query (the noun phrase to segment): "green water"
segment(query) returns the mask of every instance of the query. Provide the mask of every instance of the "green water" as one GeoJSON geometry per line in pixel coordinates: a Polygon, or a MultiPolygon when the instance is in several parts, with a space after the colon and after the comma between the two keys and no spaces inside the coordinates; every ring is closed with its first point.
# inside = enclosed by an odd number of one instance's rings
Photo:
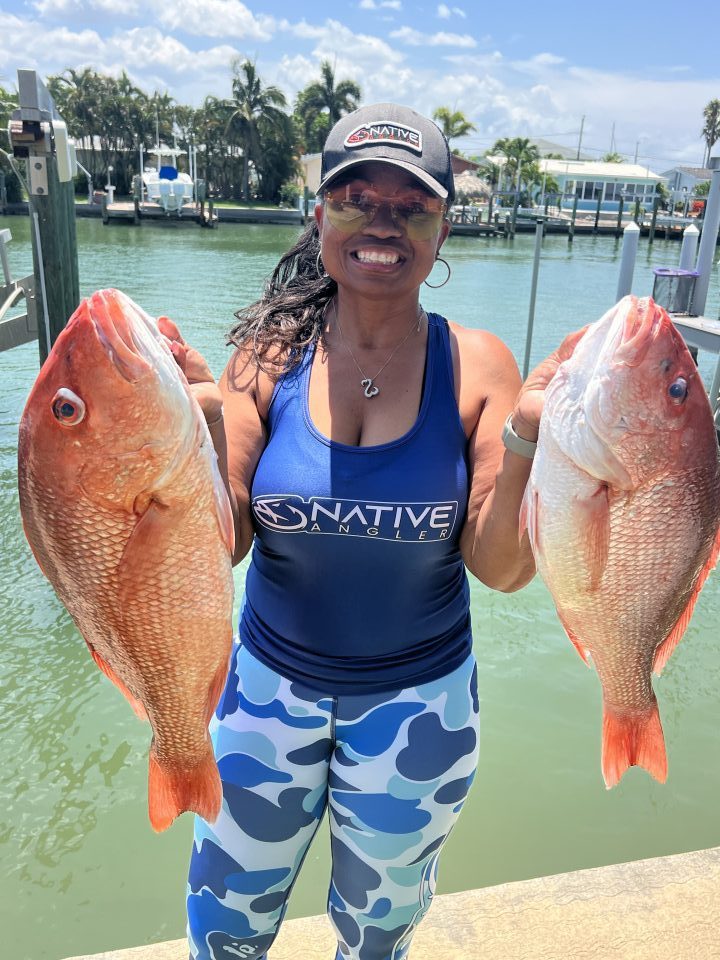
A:
{"type": "MultiPolygon", "coordinates": [[[[192,821],[185,815],[162,836],[152,833],[145,813],[148,730],[92,663],[69,618],[40,573],[23,538],[18,515],[16,487],[16,425],[37,370],[37,345],[30,344],[0,355],[0,540],[3,566],[0,581],[0,923],[6,955],[14,960],[50,960],[184,936],[183,900],[192,821]]],[[[596,675],[584,667],[561,630],[542,582],[536,581],[518,594],[506,597],[472,584],[472,614],[480,672],[482,731],[479,773],[462,819],[448,843],[440,873],[440,893],[594,866],[720,845],[720,704],[717,693],[720,682],[720,579],[716,573],[704,590],[684,642],[656,683],[668,746],[670,773],[666,786],[657,785],[642,770],[632,769],[614,791],[606,792],[600,773],[600,696],[596,675]]],[[[233,310],[255,298],[272,266],[297,233],[288,227],[225,226],[218,230],[114,226],[79,220],[81,292],[108,285],[119,286],[152,313],[169,313],[219,373],[228,354],[222,339],[233,310]]],[[[454,273],[447,287],[423,294],[423,304],[469,326],[485,326],[505,338],[522,364],[534,237],[519,236],[513,241],[457,237],[445,246],[454,273]]],[[[596,318],[615,300],[620,245],[609,238],[545,239],[539,282],[534,359],[550,351],[566,332],[596,318]]],[[[328,870],[327,842],[317,839],[293,895],[289,917],[323,912],[328,870]]],[[[637,259],[635,293],[651,292],[653,266],[676,266],[680,247],[663,241],[649,249],[643,240],[637,259]]],[[[11,228],[10,263],[16,277],[30,272],[29,220],[9,217],[1,224],[11,228]]],[[[716,268],[708,300],[709,312],[717,312],[720,289],[716,268]]],[[[715,361],[701,355],[703,373],[710,376],[715,361]]]]}

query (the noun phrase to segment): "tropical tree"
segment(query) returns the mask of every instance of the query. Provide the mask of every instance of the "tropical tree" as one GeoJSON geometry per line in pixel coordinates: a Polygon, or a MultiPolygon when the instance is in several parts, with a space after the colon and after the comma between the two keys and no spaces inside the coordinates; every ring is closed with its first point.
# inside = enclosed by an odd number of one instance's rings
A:
{"type": "Polygon", "coordinates": [[[516,190],[520,192],[523,182],[532,181],[536,176],[538,162],[540,158],[538,148],[527,138],[499,138],[486,154],[500,159],[501,175],[506,175],[514,185],[516,190]]]}
{"type": "Polygon", "coordinates": [[[720,99],[713,99],[708,102],[703,111],[704,124],[701,134],[705,141],[706,147],[703,163],[704,168],[709,163],[710,155],[713,147],[720,138],[720,99]]]}
{"type": "Polygon", "coordinates": [[[284,184],[299,175],[299,165],[296,155],[296,143],[295,128],[291,117],[283,113],[281,121],[271,123],[264,117],[259,120],[259,132],[263,148],[257,167],[259,179],[259,191],[262,199],[272,203],[279,203],[284,184]]]}
{"type": "Polygon", "coordinates": [[[449,107],[442,106],[433,111],[432,118],[437,122],[448,141],[465,136],[469,133],[476,130],[476,126],[472,122],[468,121],[464,114],[460,111],[452,111],[449,107]]]}
{"type": "Polygon", "coordinates": [[[88,68],[77,70],[70,68],[61,73],[48,78],[47,85],[57,107],[67,124],[70,135],[77,139],[84,153],[83,160],[95,182],[108,175],[110,166],[114,168],[113,181],[119,193],[128,193],[132,176],[139,166],[137,152],[140,145],[150,149],[158,139],[172,142],[175,103],[167,94],[156,93],[149,95],[134,85],[124,70],[118,78],[97,73],[88,68]]]}
{"type": "Polygon", "coordinates": [[[320,67],[320,80],[311,83],[298,93],[296,100],[295,113],[298,120],[304,147],[307,152],[319,152],[330,129],[342,116],[358,108],[361,97],[361,89],[355,81],[346,79],[336,82],[335,69],[328,60],[322,60],[320,67]]]}
{"type": "MultiPolygon", "coordinates": [[[[4,155],[0,152],[0,175],[0,181],[4,181],[8,203],[21,200],[22,194],[20,183],[9,162],[4,155]]],[[[12,111],[18,107],[17,94],[12,93],[0,83],[0,131],[7,131],[9,121],[12,111]]],[[[0,139],[0,147],[10,153],[8,140],[0,139]]]]}
{"type": "Polygon", "coordinates": [[[261,120],[266,140],[273,132],[284,129],[284,113],[282,109],[287,106],[287,100],[282,91],[276,86],[264,86],[252,61],[236,59],[233,63],[232,94],[233,92],[232,109],[227,126],[227,132],[237,135],[243,150],[242,197],[246,202],[249,198],[249,175],[251,162],[258,168],[262,154],[261,120]]]}
{"type": "Polygon", "coordinates": [[[601,157],[601,162],[614,163],[621,163],[625,162],[624,157],[615,151],[612,151],[605,154],[601,157]]]}

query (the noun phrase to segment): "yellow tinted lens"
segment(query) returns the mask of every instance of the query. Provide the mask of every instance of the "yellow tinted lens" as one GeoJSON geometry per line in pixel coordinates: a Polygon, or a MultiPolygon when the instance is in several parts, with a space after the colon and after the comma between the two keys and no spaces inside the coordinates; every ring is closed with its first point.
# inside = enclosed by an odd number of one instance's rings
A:
{"type": "Polygon", "coordinates": [[[419,240],[429,239],[439,228],[446,208],[445,202],[436,197],[420,197],[416,195],[384,197],[367,190],[357,192],[345,187],[341,187],[325,191],[325,207],[328,218],[332,225],[343,232],[353,232],[363,228],[372,222],[380,206],[389,205],[393,221],[400,228],[406,231],[410,239],[419,240]]]}
{"type": "Polygon", "coordinates": [[[353,232],[360,229],[372,220],[375,210],[368,205],[361,194],[349,194],[344,187],[333,190],[326,190],[325,195],[325,205],[326,213],[331,224],[336,228],[344,232],[353,232]]]}
{"type": "MultiPolygon", "coordinates": [[[[430,238],[439,228],[443,215],[443,211],[438,212],[415,212],[410,214],[404,219],[405,227],[410,238],[416,240],[425,240],[430,238]]],[[[402,217],[402,213],[398,210],[398,216],[402,217]]]]}

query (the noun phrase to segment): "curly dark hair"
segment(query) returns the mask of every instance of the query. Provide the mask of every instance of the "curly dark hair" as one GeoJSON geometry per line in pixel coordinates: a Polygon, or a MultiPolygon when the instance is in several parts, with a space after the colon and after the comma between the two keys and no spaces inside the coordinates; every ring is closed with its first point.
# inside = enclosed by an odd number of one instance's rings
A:
{"type": "Polygon", "coordinates": [[[282,257],[269,280],[260,299],[235,313],[239,322],[228,332],[227,343],[240,347],[252,344],[253,356],[259,367],[274,376],[278,376],[293,368],[301,359],[304,348],[310,343],[318,340],[322,331],[324,313],[327,305],[337,292],[337,283],[325,273],[318,274],[318,256],[320,252],[320,241],[317,223],[314,219],[290,250],[282,257]]]}

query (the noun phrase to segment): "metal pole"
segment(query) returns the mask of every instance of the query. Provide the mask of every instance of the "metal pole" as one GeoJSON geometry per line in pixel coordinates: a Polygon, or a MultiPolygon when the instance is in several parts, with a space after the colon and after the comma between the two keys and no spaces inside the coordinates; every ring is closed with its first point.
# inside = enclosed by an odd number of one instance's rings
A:
{"type": "Polygon", "coordinates": [[[720,224],[720,156],[714,156],[709,161],[709,168],[713,171],[710,190],[706,204],[698,255],[695,269],[699,275],[696,281],[692,301],[692,313],[701,316],[705,309],[713,262],[720,224]]]}
{"type": "Polygon", "coordinates": [[[624,229],[620,269],[616,297],[617,301],[631,293],[635,262],[640,234],[640,228],[636,223],[630,222],[624,229]]]}
{"type": "Polygon", "coordinates": [[[0,260],[5,281],[5,285],[9,287],[12,283],[12,278],[9,265],[6,248],[6,243],[11,241],[11,231],[8,229],[2,229],[0,232],[0,260]]]}
{"type": "Polygon", "coordinates": [[[692,224],[684,229],[679,265],[679,269],[689,270],[693,270],[697,252],[699,237],[699,232],[696,225],[692,224]]]}
{"type": "Polygon", "coordinates": [[[528,377],[536,301],[536,296],[538,276],[543,234],[543,222],[541,218],[536,221],[536,231],[529,309],[523,370],[523,381],[528,377]]]}

